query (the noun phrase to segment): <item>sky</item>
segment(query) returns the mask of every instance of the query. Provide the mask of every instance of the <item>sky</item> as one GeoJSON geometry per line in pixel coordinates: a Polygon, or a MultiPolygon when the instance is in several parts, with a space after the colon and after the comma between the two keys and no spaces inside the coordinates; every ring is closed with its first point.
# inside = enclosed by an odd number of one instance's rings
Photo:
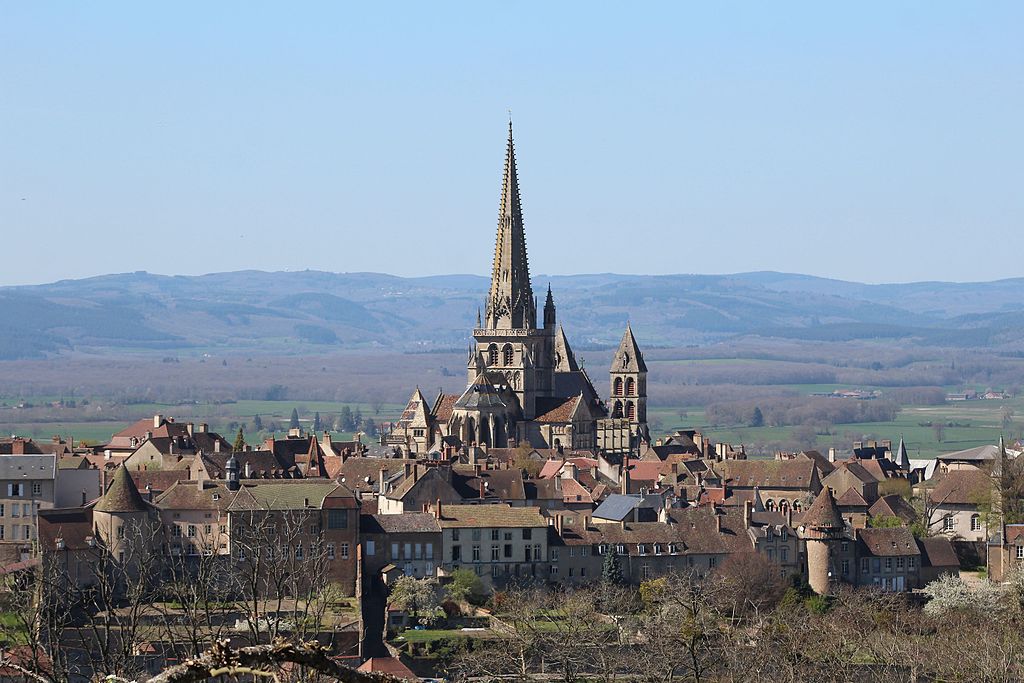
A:
{"type": "Polygon", "coordinates": [[[490,3],[0,2],[0,285],[25,284],[140,270],[170,275],[250,269],[385,272],[404,276],[490,272],[508,114],[512,113],[531,267],[534,274],[795,272],[864,282],[969,281],[1024,276],[1024,39],[1024,2],[603,3],[593,2],[490,3]]]}

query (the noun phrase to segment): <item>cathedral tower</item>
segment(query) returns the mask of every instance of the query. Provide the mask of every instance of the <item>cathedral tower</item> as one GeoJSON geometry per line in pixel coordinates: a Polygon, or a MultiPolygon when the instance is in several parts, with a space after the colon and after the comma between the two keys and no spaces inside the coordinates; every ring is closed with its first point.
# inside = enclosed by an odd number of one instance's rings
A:
{"type": "MultiPolygon", "coordinates": [[[[544,327],[537,327],[537,303],[531,285],[511,123],[510,121],[499,207],[499,214],[491,283],[481,326],[474,330],[475,347],[468,362],[468,381],[470,385],[479,384],[479,375],[484,372],[487,380],[499,391],[506,389],[515,394],[524,419],[529,420],[537,415],[537,399],[552,396],[554,381],[555,308],[549,291],[544,311],[544,327]]],[[[515,438],[522,439],[526,436],[509,430],[515,438]]]]}
{"type": "Polygon", "coordinates": [[[613,359],[610,371],[610,396],[611,418],[624,418],[629,420],[631,433],[649,441],[649,436],[646,417],[647,399],[646,385],[647,379],[647,367],[628,323],[625,332],[613,359]]]}

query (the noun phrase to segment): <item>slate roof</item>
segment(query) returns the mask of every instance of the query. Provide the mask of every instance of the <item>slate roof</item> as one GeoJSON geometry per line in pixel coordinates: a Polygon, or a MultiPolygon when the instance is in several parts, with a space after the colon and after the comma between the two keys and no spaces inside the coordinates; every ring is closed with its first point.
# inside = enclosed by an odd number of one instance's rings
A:
{"type": "Polygon", "coordinates": [[[979,447],[948,453],[940,454],[936,460],[948,462],[952,461],[975,462],[983,462],[996,460],[1000,454],[998,445],[984,445],[979,447]]]}
{"type": "Polygon", "coordinates": [[[641,496],[637,494],[626,495],[615,493],[609,495],[593,512],[593,518],[614,521],[621,521],[630,515],[635,508],[643,508],[656,511],[662,507],[663,501],[662,497],[657,495],[641,496]]]}
{"type": "Polygon", "coordinates": [[[930,501],[937,505],[976,505],[984,501],[990,496],[993,489],[993,483],[988,474],[979,470],[970,469],[966,470],[955,470],[945,473],[929,494],[930,501]]]}
{"type": "Polygon", "coordinates": [[[877,557],[906,556],[913,556],[920,555],[920,550],[914,537],[910,530],[904,527],[896,527],[892,528],[865,528],[856,530],[857,538],[863,548],[870,554],[877,557]]]}
{"type": "Polygon", "coordinates": [[[627,322],[627,326],[613,361],[612,370],[618,372],[647,372],[647,368],[640,350],[631,329],[631,325],[627,322]]]}
{"type": "Polygon", "coordinates": [[[150,509],[136,487],[125,466],[121,465],[115,471],[111,482],[107,490],[98,500],[94,507],[95,511],[111,513],[136,512],[142,512],[150,509]]]}
{"type": "Polygon", "coordinates": [[[447,394],[441,393],[435,403],[433,410],[433,415],[436,420],[443,423],[447,423],[451,419],[455,404],[459,397],[459,394],[447,394]]]}
{"type": "Polygon", "coordinates": [[[479,409],[493,408],[505,410],[510,404],[511,398],[504,392],[500,390],[487,378],[485,373],[480,373],[455,403],[455,408],[474,410],[479,409]]]}
{"type": "Polygon", "coordinates": [[[411,459],[384,458],[364,456],[347,458],[341,465],[335,477],[355,492],[368,492],[377,490],[379,485],[380,471],[383,467],[389,480],[404,471],[406,464],[414,465],[416,461],[411,459]]]}
{"type": "Polygon", "coordinates": [[[201,459],[208,475],[212,479],[223,479],[225,475],[226,465],[229,458],[234,456],[239,465],[239,475],[243,478],[287,478],[300,477],[301,473],[294,462],[282,462],[274,452],[266,450],[251,450],[234,453],[230,452],[204,452],[201,459]],[[249,477],[245,475],[245,465],[249,466],[249,477]]]}
{"type": "Polygon", "coordinates": [[[24,480],[53,480],[56,475],[56,455],[51,454],[47,455],[0,455],[0,479],[13,481],[24,480]]]}
{"type": "Polygon", "coordinates": [[[505,528],[534,527],[547,527],[547,521],[540,513],[540,509],[536,507],[514,507],[504,504],[468,505],[450,505],[442,505],[442,513],[439,523],[442,528],[491,527],[505,528]]]}

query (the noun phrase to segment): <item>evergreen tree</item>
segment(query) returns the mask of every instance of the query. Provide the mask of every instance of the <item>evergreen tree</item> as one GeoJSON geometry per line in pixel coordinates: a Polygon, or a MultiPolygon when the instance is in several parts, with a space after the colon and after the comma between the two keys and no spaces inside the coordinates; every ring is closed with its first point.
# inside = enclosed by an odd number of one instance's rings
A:
{"type": "Polygon", "coordinates": [[[750,423],[750,427],[762,427],[764,423],[764,419],[763,414],[759,407],[755,407],[751,416],[750,423]]]}
{"type": "Polygon", "coordinates": [[[376,423],[372,418],[368,417],[364,420],[363,427],[363,431],[371,437],[375,436],[376,430],[376,423]]]}
{"type": "Polygon", "coordinates": [[[318,433],[322,430],[322,426],[321,419],[319,412],[317,411],[314,416],[313,427],[313,431],[318,433]]]}
{"type": "Polygon", "coordinates": [[[623,583],[623,579],[620,562],[617,554],[613,546],[609,545],[604,557],[602,566],[601,581],[607,584],[620,585],[623,583]]]}
{"type": "Polygon", "coordinates": [[[347,432],[355,431],[356,428],[351,408],[346,405],[341,410],[339,418],[340,426],[341,430],[347,432]]]}
{"type": "Polygon", "coordinates": [[[297,410],[298,409],[293,408],[290,421],[290,426],[289,424],[290,429],[295,429],[300,428],[299,416],[297,410]]]}
{"type": "Polygon", "coordinates": [[[353,431],[361,429],[363,422],[363,418],[361,412],[361,410],[357,407],[353,412],[352,418],[353,422],[353,431]]]}
{"type": "Polygon", "coordinates": [[[233,451],[236,452],[245,451],[246,443],[244,437],[243,429],[240,425],[233,446],[233,451]]]}
{"type": "Polygon", "coordinates": [[[261,417],[257,413],[253,419],[253,425],[254,431],[258,432],[263,430],[263,425],[261,417]]]}

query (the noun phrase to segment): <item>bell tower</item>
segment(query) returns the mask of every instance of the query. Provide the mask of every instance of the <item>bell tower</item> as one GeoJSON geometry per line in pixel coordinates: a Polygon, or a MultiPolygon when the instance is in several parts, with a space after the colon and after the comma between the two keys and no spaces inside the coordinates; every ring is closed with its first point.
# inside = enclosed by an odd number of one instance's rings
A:
{"type": "Polygon", "coordinates": [[[647,367],[628,322],[627,327],[613,359],[610,371],[610,394],[609,402],[612,418],[629,419],[630,431],[634,436],[649,441],[646,410],[647,406],[647,367]]]}

